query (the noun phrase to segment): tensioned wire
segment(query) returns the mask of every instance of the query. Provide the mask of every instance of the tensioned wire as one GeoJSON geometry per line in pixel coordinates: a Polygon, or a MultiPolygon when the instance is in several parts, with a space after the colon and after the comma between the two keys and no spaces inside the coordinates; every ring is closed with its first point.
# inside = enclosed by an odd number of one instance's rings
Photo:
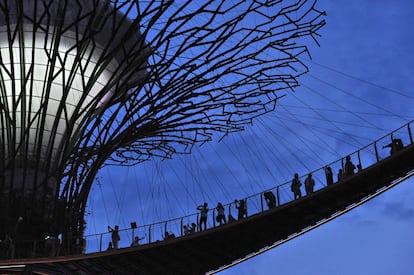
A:
{"type": "MultiPolygon", "coordinates": [[[[285,145],[284,147],[290,148],[290,140],[279,133],[267,124],[269,120],[290,132],[296,132],[294,126],[289,126],[292,121],[302,125],[313,136],[321,141],[332,154],[340,154],[328,143],[324,142],[324,138],[328,137],[335,138],[335,134],[343,134],[360,146],[365,145],[368,138],[357,133],[343,132],[341,126],[348,126],[377,129],[382,132],[387,130],[378,126],[369,119],[363,117],[367,115],[374,116],[392,117],[407,120],[409,116],[398,114],[362,97],[350,92],[309,73],[309,77],[322,83],[330,89],[361,101],[362,103],[375,109],[375,112],[359,111],[351,110],[336,102],[309,85],[302,84],[303,87],[316,96],[323,97],[329,101],[333,106],[333,108],[322,108],[305,103],[301,98],[294,93],[288,95],[294,97],[298,100],[298,105],[294,105],[290,102],[285,104],[283,100],[278,101],[279,108],[275,111],[275,115],[276,119],[271,120],[268,116],[256,119],[254,123],[264,127],[268,133],[270,133],[277,137],[279,142],[285,145]],[[360,123],[345,121],[343,122],[333,119],[326,115],[327,111],[334,114],[346,113],[351,114],[364,123],[360,123]],[[315,115],[314,120],[324,121],[331,125],[332,129],[327,128],[326,125],[322,126],[317,122],[311,123],[308,117],[300,112],[297,112],[292,109],[311,110],[315,115]],[[378,113],[379,110],[384,113],[378,113]]],[[[183,165],[186,170],[190,167],[191,171],[186,171],[194,181],[193,190],[199,190],[205,199],[209,201],[220,201],[220,197],[216,196],[217,190],[209,190],[200,179],[208,177],[200,171],[192,171],[197,170],[197,166],[205,165],[208,161],[193,160],[198,165],[183,165]]],[[[360,78],[347,74],[335,69],[322,65],[310,60],[306,60],[312,63],[343,76],[350,78],[409,99],[413,99],[413,97],[402,92],[369,82],[360,78]]],[[[266,143],[267,150],[272,152],[272,158],[280,164],[271,168],[266,168],[267,171],[294,170],[293,164],[286,163],[277,155],[281,155],[281,151],[276,144],[270,145],[266,143]]],[[[208,167],[209,175],[214,174],[214,177],[217,182],[217,187],[220,191],[224,191],[225,197],[232,197],[231,190],[227,190],[224,183],[220,180],[220,176],[212,173],[215,169],[208,167]]],[[[297,139],[301,144],[309,149],[312,155],[314,155],[322,161],[313,147],[315,145],[311,139],[307,137],[301,137],[297,139]]],[[[256,155],[259,144],[245,141],[242,137],[243,147],[253,155],[256,155]]],[[[290,154],[294,155],[298,163],[304,166],[306,170],[310,169],[302,160],[301,152],[297,152],[294,148],[288,150],[290,154]]],[[[248,166],[242,163],[241,167],[246,170],[250,180],[255,176],[253,171],[249,173],[249,169],[257,171],[257,167],[253,166],[248,166]]],[[[242,162],[241,155],[242,148],[228,149],[232,154],[237,155],[235,158],[242,162]]],[[[186,195],[193,204],[200,200],[192,196],[189,188],[184,185],[184,190],[187,190],[186,195]]],[[[164,192],[172,192],[167,188],[161,188],[157,191],[153,190],[153,194],[164,192]]],[[[240,188],[246,196],[250,190],[246,190],[246,186],[240,186],[240,188]]],[[[250,131],[254,133],[254,127],[248,127],[245,132],[250,131]]],[[[357,148],[357,146],[345,139],[344,142],[357,148]]],[[[258,182],[259,188],[263,188],[266,183],[258,182]]],[[[179,174],[177,170],[173,169],[174,173],[179,179],[179,174]]],[[[237,177],[232,171],[231,173],[233,178],[237,177]]],[[[277,180],[278,176],[273,175],[273,179],[277,180]]],[[[150,201],[148,196],[145,205],[150,201]]],[[[226,163],[220,155],[219,159],[226,163]]],[[[259,137],[264,133],[257,133],[259,137]]],[[[174,197],[179,197],[179,194],[175,194],[174,197]]],[[[159,215],[162,216],[161,210],[159,215]]]]}
{"type": "MultiPolygon", "coordinates": [[[[224,184],[220,183],[211,190],[208,190],[205,185],[201,181],[201,179],[207,177],[200,175],[201,171],[190,171],[189,174],[192,174],[193,179],[196,184],[195,189],[199,189],[206,201],[222,201],[219,197],[213,195],[219,193],[216,188],[224,190],[226,194],[226,197],[231,197],[228,190],[225,189],[224,184]]],[[[288,118],[278,115],[277,110],[276,112],[277,118],[282,126],[290,131],[295,131],[285,122],[282,120],[292,120],[298,123],[304,124],[302,119],[299,118],[301,114],[296,114],[293,112],[289,111],[289,109],[283,106],[283,103],[279,103],[279,105],[290,117],[288,118]]],[[[289,140],[283,137],[283,135],[279,134],[274,130],[268,130],[272,128],[263,120],[268,119],[268,117],[260,118],[256,120],[257,124],[265,125],[266,130],[276,136],[277,136],[279,143],[286,144],[282,147],[290,148],[289,140]]],[[[311,169],[301,160],[302,157],[295,152],[294,148],[289,149],[289,153],[295,156],[297,162],[306,167],[307,170],[311,169]]],[[[254,148],[256,148],[257,144],[243,141],[243,147],[245,147],[247,151],[258,151],[254,148]]],[[[180,195],[174,193],[174,190],[171,190],[171,188],[164,188],[163,191],[161,187],[158,191],[152,191],[158,193],[165,193],[174,194],[173,196],[177,199],[180,195]]],[[[324,119],[332,124],[335,131],[340,133],[340,128],[336,125],[342,123],[334,120],[324,119]]],[[[284,162],[282,158],[277,158],[278,152],[276,152],[271,154],[277,161],[278,163],[282,164],[286,167],[290,166],[284,162]]],[[[240,148],[234,149],[230,148],[230,152],[235,155],[240,154],[240,150],[245,150],[240,148]]],[[[312,132],[319,132],[315,130],[318,129],[316,125],[309,124],[305,124],[307,128],[311,127],[312,132]]],[[[301,108],[310,109],[316,113],[320,112],[319,108],[314,108],[309,106],[305,107],[299,106],[301,108]]],[[[327,128],[319,127],[319,131],[325,130],[322,132],[322,136],[326,137],[327,131],[331,131],[327,128]]],[[[298,139],[307,146],[311,143],[303,137],[298,139]]],[[[199,166],[204,165],[208,163],[207,161],[197,160],[198,164],[194,166],[199,166]]],[[[187,194],[190,199],[192,204],[197,201],[195,198],[191,198],[190,192],[187,192],[187,194]]],[[[357,137],[357,141],[362,137],[352,134],[347,133],[351,137],[357,137]]],[[[384,129],[370,125],[368,127],[379,129],[383,131],[386,129],[384,129]]],[[[254,133],[254,127],[247,129],[247,131],[254,133]],[[248,130],[252,129],[252,131],[248,130]]],[[[169,204],[173,203],[169,197],[165,197],[169,204]]],[[[253,167],[251,166],[247,168],[242,164],[243,169],[248,170],[253,167]]],[[[218,174],[214,176],[218,182],[220,182],[218,174]]],[[[158,216],[161,218],[165,213],[160,212],[158,216]]],[[[269,145],[273,149],[279,146],[269,145]]],[[[163,173],[158,168],[156,173],[163,173]]],[[[260,183],[260,188],[263,188],[264,183],[260,183]]],[[[211,172],[215,169],[209,168],[207,170],[211,172]]],[[[243,190],[246,186],[241,186],[240,189],[243,190]]],[[[243,193],[247,195],[248,191],[245,190],[243,193]]],[[[118,203],[118,208],[121,208],[119,201],[118,203]]],[[[338,112],[344,112],[344,110],[338,110],[338,112]]],[[[263,133],[257,133],[259,137],[263,133]]],[[[250,178],[254,176],[253,174],[250,174],[250,178]]],[[[240,160],[240,155],[236,159],[240,160]]],[[[292,167],[286,169],[292,170],[292,167]]],[[[335,149],[330,151],[335,152],[335,149]]],[[[166,178],[165,180],[167,183],[168,181],[166,178]]],[[[317,154],[314,151],[313,154],[317,154]]],[[[192,170],[195,168],[192,166],[192,170]]],[[[335,111],[330,109],[330,111],[335,111]]],[[[224,139],[225,144],[226,139],[224,139]]],[[[390,115],[390,113],[386,115],[390,115]]],[[[357,126],[351,124],[353,126],[357,126]]],[[[259,138],[256,140],[260,140],[259,138]]],[[[347,122],[343,123],[346,124],[347,122]]],[[[226,163],[225,161],[222,162],[226,163]]]]}

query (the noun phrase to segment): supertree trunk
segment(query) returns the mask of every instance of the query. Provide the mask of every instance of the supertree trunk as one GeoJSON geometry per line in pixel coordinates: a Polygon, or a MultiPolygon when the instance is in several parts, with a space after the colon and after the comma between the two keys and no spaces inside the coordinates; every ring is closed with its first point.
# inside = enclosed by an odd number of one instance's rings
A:
{"type": "Polygon", "coordinates": [[[316,8],[316,0],[266,1],[149,1],[1,0],[0,5],[0,122],[2,126],[0,167],[2,174],[0,205],[2,209],[0,218],[7,223],[1,230],[0,235],[10,234],[21,240],[40,240],[45,233],[64,233],[69,251],[74,252],[73,241],[79,245],[84,227],[83,218],[88,196],[96,174],[103,165],[134,165],[155,157],[168,158],[177,153],[190,153],[193,146],[244,129],[255,117],[274,110],[277,102],[286,90],[291,90],[299,85],[298,78],[309,70],[300,58],[308,54],[307,41],[316,41],[317,32],[324,24],[323,13],[316,8]],[[31,227],[30,231],[24,230],[17,235],[14,228],[19,216],[31,227]]]}

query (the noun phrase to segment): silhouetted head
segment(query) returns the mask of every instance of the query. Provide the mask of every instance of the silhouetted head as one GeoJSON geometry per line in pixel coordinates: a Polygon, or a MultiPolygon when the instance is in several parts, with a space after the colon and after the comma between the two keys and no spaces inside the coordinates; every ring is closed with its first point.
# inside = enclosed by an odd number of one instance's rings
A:
{"type": "Polygon", "coordinates": [[[350,160],[350,156],[348,156],[350,155],[346,156],[346,160],[350,160]]]}
{"type": "Polygon", "coordinates": [[[205,201],[204,206],[206,207],[208,205],[205,201]]]}
{"type": "Polygon", "coordinates": [[[296,172],[294,175],[295,178],[298,178],[298,174],[296,172]]]}

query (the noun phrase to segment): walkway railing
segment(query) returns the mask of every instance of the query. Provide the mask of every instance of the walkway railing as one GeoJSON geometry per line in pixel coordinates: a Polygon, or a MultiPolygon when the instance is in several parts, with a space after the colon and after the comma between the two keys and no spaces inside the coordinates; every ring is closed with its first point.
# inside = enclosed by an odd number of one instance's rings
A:
{"type": "MultiPolygon", "coordinates": [[[[194,232],[198,232],[199,213],[194,213],[186,216],[157,223],[119,230],[120,239],[119,248],[129,247],[136,236],[142,239],[139,244],[148,244],[161,241],[169,241],[165,239],[165,232],[173,234],[175,238],[184,236],[189,233],[184,231],[184,226],[190,226],[195,224],[197,228],[194,232]]],[[[413,121],[408,123],[368,145],[350,154],[349,155],[356,168],[356,173],[360,170],[368,167],[390,156],[391,144],[394,139],[400,139],[405,147],[413,143],[413,138],[412,127],[413,121]]],[[[239,200],[244,200],[247,207],[247,216],[260,214],[270,209],[290,202],[295,199],[291,190],[291,180],[275,187],[239,200]]],[[[328,164],[324,167],[309,172],[312,176],[315,182],[315,192],[327,186],[325,167],[331,167],[333,174],[334,182],[338,183],[338,173],[339,169],[345,170],[345,157],[328,164]]],[[[111,232],[102,233],[85,236],[87,245],[86,253],[105,251],[111,239],[111,232]]],[[[227,223],[230,216],[237,220],[238,216],[237,202],[235,201],[224,205],[227,223]]],[[[208,213],[207,225],[208,229],[214,228],[220,226],[216,220],[217,214],[217,209],[210,209],[208,213]]],[[[302,196],[306,196],[304,189],[304,182],[308,174],[299,177],[302,184],[302,196]]],[[[399,150],[395,148],[392,150],[399,150]]]]}
{"type": "MultiPolygon", "coordinates": [[[[149,244],[161,241],[168,241],[165,232],[173,234],[173,238],[183,237],[187,234],[197,234],[198,230],[197,227],[193,233],[189,233],[184,230],[184,226],[191,226],[192,224],[198,227],[199,213],[194,213],[186,216],[147,225],[139,226],[131,223],[131,228],[119,229],[120,241],[117,247],[121,248],[130,247],[135,236],[140,238],[140,245],[149,244]]],[[[412,121],[399,128],[368,145],[348,155],[358,170],[364,169],[390,156],[391,147],[383,147],[391,145],[394,139],[400,139],[404,145],[404,147],[413,143],[412,125],[414,121],[412,121]]],[[[244,198],[238,198],[246,203],[247,216],[257,215],[269,210],[271,208],[277,207],[293,201],[294,197],[291,188],[291,180],[282,184],[277,185],[273,188],[264,191],[244,198]]],[[[106,251],[111,240],[111,232],[105,232],[101,233],[84,236],[83,248],[79,245],[78,253],[90,253],[106,251]]],[[[345,161],[345,157],[328,164],[324,167],[309,172],[312,176],[315,182],[315,192],[326,187],[327,183],[325,171],[326,166],[332,169],[335,185],[338,181],[337,174],[340,169],[344,170],[345,161]]],[[[223,205],[225,209],[226,221],[229,222],[229,217],[233,217],[234,221],[238,220],[238,208],[239,202],[233,201],[233,202],[223,205]]],[[[217,209],[210,209],[208,213],[207,225],[207,229],[214,228],[220,226],[216,220],[217,214],[217,209]]],[[[33,247],[28,250],[33,257],[39,255],[36,250],[43,241],[27,242],[27,247],[33,247]]],[[[302,183],[302,195],[306,196],[304,189],[304,182],[307,174],[299,178],[302,183]]]]}

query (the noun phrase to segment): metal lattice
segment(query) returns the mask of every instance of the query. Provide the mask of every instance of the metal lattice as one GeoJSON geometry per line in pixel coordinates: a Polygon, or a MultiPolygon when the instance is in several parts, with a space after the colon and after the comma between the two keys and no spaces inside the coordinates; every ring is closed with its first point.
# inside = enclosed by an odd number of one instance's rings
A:
{"type": "MultiPolygon", "coordinates": [[[[318,30],[324,25],[323,13],[316,8],[316,0],[264,1],[225,0],[213,1],[147,1],[1,0],[0,5],[0,121],[2,126],[1,141],[2,158],[0,163],[4,179],[1,183],[1,216],[9,225],[0,234],[9,233],[18,216],[28,217],[25,221],[35,225],[31,227],[34,233],[22,232],[25,238],[39,238],[44,231],[63,232],[65,236],[81,238],[86,200],[96,173],[104,165],[134,165],[154,157],[168,158],[177,153],[189,153],[195,144],[208,142],[217,134],[224,136],[232,132],[240,131],[256,117],[273,110],[282,91],[299,86],[298,77],[309,70],[300,58],[308,53],[307,42],[316,40],[318,30]]],[[[66,250],[74,250],[69,244],[66,250]]]]}

